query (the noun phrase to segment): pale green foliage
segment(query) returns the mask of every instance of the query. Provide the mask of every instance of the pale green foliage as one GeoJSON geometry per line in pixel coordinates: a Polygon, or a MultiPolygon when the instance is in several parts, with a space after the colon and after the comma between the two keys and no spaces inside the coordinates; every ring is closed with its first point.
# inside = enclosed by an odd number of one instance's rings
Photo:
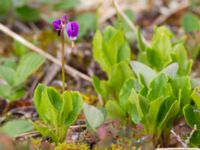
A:
{"type": "Polygon", "coordinates": [[[120,90],[123,84],[128,78],[133,76],[133,73],[130,68],[128,62],[130,59],[130,49],[124,37],[124,33],[114,28],[109,26],[105,30],[103,36],[100,31],[97,31],[94,37],[93,42],[93,54],[94,58],[98,63],[103,70],[107,73],[108,80],[101,80],[97,77],[93,75],[93,84],[97,93],[101,94],[102,97],[105,102],[109,99],[118,99],[119,90],[120,90]]]}
{"type": "Polygon", "coordinates": [[[0,86],[0,97],[1,97],[6,100],[11,101],[17,100],[24,96],[25,92],[23,87],[26,81],[31,74],[32,74],[44,63],[45,59],[44,57],[38,54],[34,53],[28,53],[24,55],[23,55],[20,60],[18,65],[14,60],[4,59],[0,63],[0,76],[4,81],[4,83],[1,83],[0,86]]]}
{"type": "Polygon", "coordinates": [[[0,132],[2,132],[10,136],[11,137],[15,137],[19,136],[19,135],[29,131],[33,130],[33,126],[31,122],[32,121],[21,119],[15,119],[10,121],[9,121],[4,124],[2,124],[4,125],[0,127],[0,132]]]}
{"type": "Polygon", "coordinates": [[[47,136],[52,138],[54,142],[59,143],[57,142],[61,142],[65,139],[68,127],[72,124],[74,123],[80,112],[83,104],[81,95],[77,92],[73,91],[65,91],[62,95],[56,90],[52,87],[47,87],[41,84],[39,84],[35,90],[34,95],[34,102],[35,106],[40,118],[41,118],[41,122],[36,122],[34,123],[36,130],[38,130],[43,136],[47,136]]]}

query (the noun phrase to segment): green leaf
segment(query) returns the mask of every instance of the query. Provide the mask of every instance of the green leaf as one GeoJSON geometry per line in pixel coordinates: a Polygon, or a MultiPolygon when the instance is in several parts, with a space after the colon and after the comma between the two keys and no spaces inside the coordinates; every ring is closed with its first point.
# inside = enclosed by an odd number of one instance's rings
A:
{"type": "Polygon", "coordinates": [[[186,121],[188,125],[192,128],[193,128],[195,124],[197,127],[197,129],[200,129],[200,111],[196,108],[188,104],[188,105],[185,106],[183,110],[183,113],[186,121]]]}
{"type": "Polygon", "coordinates": [[[40,117],[43,121],[45,123],[50,124],[48,123],[52,124],[56,124],[57,119],[57,115],[55,107],[54,107],[49,99],[47,91],[47,89],[43,84],[39,84],[35,90],[34,95],[34,103],[37,111],[40,117]]]}
{"type": "Polygon", "coordinates": [[[146,65],[137,61],[131,61],[130,64],[133,70],[137,76],[138,78],[140,74],[141,74],[144,79],[145,82],[148,87],[150,83],[157,75],[157,73],[149,67],[146,65]]]}
{"type": "MultiPolygon", "coordinates": [[[[170,122],[171,124],[174,123],[170,120],[176,117],[175,116],[178,114],[180,108],[179,103],[177,100],[175,101],[174,102],[169,108],[167,112],[164,117],[164,119],[163,117],[160,123],[160,121],[156,124],[159,124],[158,128],[159,132],[158,130],[159,133],[157,134],[161,134],[161,132],[165,129],[166,125],[170,122]]],[[[159,110],[162,111],[164,110],[159,110]]]]}
{"type": "Polygon", "coordinates": [[[54,9],[59,10],[66,10],[71,9],[78,5],[80,2],[80,0],[63,0],[54,5],[54,9]]]}
{"type": "Polygon", "coordinates": [[[48,95],[48,88],[46,88],[42,91],[41,95],[40,106],[39,105],[40,112],[43,114],[39,117],[45,122],[43,123],[54,125],[58,124],[57,123],[58,117],[58,113],[56,108],[53,105],[48,95]]]}
{"type": "Polygon", "coordinates": [[[2,77],[8,84],[12,85],[13,83],[15,71],[11,68],[3,66],[0,66],[0,77],[2,77]]]}
{"type": "Polygon", "coordinates": [[[136,32],[136,36],[138,44],[139,50],[141,51],[145,51],[147,47],[144,42],[142,37],[140,28],[138,27],[136,32]]]}
{"type": "Polygon", "coordinates": [[[142,112],[139,102],[138,96],[134,88],[135,88],[135,82],[134,78],[129,78],[123,85],[120,91],[119,99],[119,103],[123,110],[129,114],[132,120],[135,124],[139,123],[141,118],[142,118],[143,115],[142,112]]]}
{"type": "Polygon", "coordinates": [[[9,85],[5,84],[0,84],[0,97],[4,99],[5,100],[9,99],[9,97],[11,93],[11,87],[9,85]]]}
{"type": "Polygon", "coordinates": [[[31,122],[27,120],[21,119],[16,119],[18,120],[13,120],[6,122],[1,128],[0,126],[0,131],[3,132],[8,135],[12,137],[16,137],[23,133],[33,130],[33,127],[31,122]]]}
{"type": "Polygon", "coordinates": [[[130,104],[129,106],[128,113],[130,116],[132,121],[136,124],[140,123],[141,118],[140,117],[139,112],[138,114],[138,110],[135,104],[130,104]]]}
{"type": "Polygon", "coordinates": [[[13,44],[14,49],[14,53],[18,56],[20,57],[27,53],[29,50],[26,46],[15,40],[13,44]]]}
{"type": "Polygon", "coordinates": [[[149,110],[147,116],[148,123],[146,124],[145,124],[147,129],[148,129],[150,134],[153,135],[157,132],[157,124],[158,126],[157,120],[158,116],[161,106],[164,101],[164,99],[163,98],[160,98],[156,99],[150,102],[149,106],[149,110]]]}
{"type": "Polygon", "coordinates": [[[28,6],[22,6],[24,7],[20,7],[15,10],[15,15],[20,19],[24,21],[36,21],[40,18],[40,14],[38,10],[34,8],[32,8],[28,6]]]}
{"type": "Polygon", "coordinates": [[[95,34],[93,40],[93,56],[94,58],[98,63],[104,71],[108,70],[109,65],[110,67],[109,59],[108,59],[106,54],[104,53],[103,46],[103,38],[101,32],[98,30],[95,34]]]}
{"type": "Polygon", "coordinates": [[[199,140],[200,142],[200,130],[196,130],[193,135],[191,139],[190,140],[190,145],[192,145],[192,147],[199,147],[200,145],[199,140]]]}
{"type": "Polygon", "coordinates": [[[200,109],[200,87],[196,87],[193,91],[191,95],[191,97],[195,103],[198,109],[200,109]]]}
{"type": "Polygon", "coordinates": [[[121,108],[117,102],[113,100],[109,100],[106,104],[106,109],[108,113],[110,116],[111,117],[114,119],[121,119],[122,122],[124,122],[126,118],[126,115],[122,108],[121,108]]]}
{"type": "Polygon", "coordinates": [[[40,122],[34,122],[33,124],[35,129],[44,137],[48,137],[53,138],[51,139],[55,142],[58,142],[60,140],[58,138],[60,137],[56,136],[57,135],[53,132],[54,130],[47,125],[40,122]]]}
{"type": "Polygon", "coordinates": [[[102,112],[95,107],[91,105],[89,105],[85,103],[84,102],[83,110],[88,123],[89,123],[89,124],[93,129],[94,130],[100,126],[103,122],[104,120],[104,116],[102,112]]]}
{"type": "Polygon", "coordinates": [[[177,62],[179,66],[178,74],[181,75],[189,75],[189,74],[191,71],[192,64],[192,60],[189,60],[187,54],[187,52],[183,45],[184,44],[178,43],[180,44],[176,44],[173,48],[173,51],[171,55],[173,62],[177,62]]]}
{"type": "Polygon", "coordinates": [[[12,1],[10,0],[1,0],[0,7],[0,17],[6,15],[8,12],[11,6],[12,1]]]}
{"type": "Polygon", "coordinates": [[[97,19],[96,14],[92,13],[85,13],[80,15],[76,18],[76,20],[81,28],[80,27],[79,33],[79,37],[82,37],[86,35],[86,37],[90,30],[91,31],[95,31],[97,26],[97,19]]]}
{"type": "Polygon", "coordinates": [[[15,70],[17,65],[16,63],[17,59],[14,57],[8,57],[10,58],[4,57],[0,57],[0,64],[5,67],[8,67],[15,70]]]}
{"type": "Polygon", "coordinates": [[[172,90],[171,86],[168,82],[168,79],[166,75],[162,73],[160,74],[155,78],[154,78],[150,84],[149,88],[148,95],[147,94],[148,99],[152,100],[156,99],[160,97],[167,97],[171,95],[172,94],[172,90]]]}
{"type": "Polygon", "coordinates": [[[192,88],[191,85],[190,77],[186,76],[178,76],[180,77],[176,77],[176,79],[172,80],[171,83],[173,90],[173,92],[176,97],[177,100],[179,96],[179,91],[181,90],[180,100],[181,100],[180,106],[182,109],[185,105],[190,103],[190,99],[191,99],[190,97],[192,88]]]}
{"type": "Polygon", "coordinates": [[[10,101],[15,101],[20,99],[21,98],[25,96],[26,92],[24,89],[18,89],[20,90],[12,91],[12,93],[9,98],[10,101]]]}
{"type": "Polygon", "coordinates": [[[132,91],[133,91],[135,86],[135,82],[134,78],[131,78],[127,80],[123,85],[120,91],[119,98],[119,102],[121,107],[125,110],[126,110],[126,108],[129,103],[129,98],[131,94],[132,96],[132,91]]]}
{"type": "Polygon", "coordinates": [[[172,44],[171,42],[172,34],[169,29],[168,29],[164,26],[160,26],[162,27],[156,28],[156,29],[151,42],[151,48],[148,48],[147,51],[147,57],[149,62],[156,70],[160,70],[161,69],[167,65],[171,62],[171,56],[170,56],[172,49],[172,44]]]}
{"type": "Polygon", "coordinates": [[[25,55],[20,59],[20,61],[16,71],[14,85],[16,86],[21,84],[26,81],[27,78],[34,72],[44,63],[45,59],[44,57],[38,54],[34,53],[29,53],[25,55]]]}
{"type": "Polygon", "coordinates": [[[130,49],[124,37],[124,33],[119,30],[116,30],[115,28],[108,26],[105,30],[103,36],[101,35],[100,31],[97,31],[94,37],[93,42],[93,55],[95,59],[99,64],[103,70],[103,71],[108,72],[110,71],[110,67],[117,64],[118,63],[125,60],[129,61],[130,59],[130,49]]]}
{"type": "Polygon", "coordinates": [[[149,103],[150,101],[143,96],[141,95],[139,95],[139,103],[144,117],[145,116],[147,115],[149,111],[149,106],[150,108],[149,103]]]}
{"type": "MultiPolygon", "coordinates": [[[[106,54],[110,62],[110,65],[113,65],[122,60],[118,57],[123,58],[122,61],[125,60],[130,60],[130,48],[126,48],[124,52],[128,53],[126,54],[127,58],[121,57],[119,55],[119,51],[123,51],[124,46],[128,46],[126,42],[124,37],[124,33],[123,32],[119,30],[115,30],[115,33],[113,34],[112,35],[108,41],[106,40],[105,35],[106,34],[108,34],[106,33],[111,31],[107,31],[110,29],[108,28],[107,27],[104,33],[105,54],[106,54]]],[[[124,53],[123,56],[125,55],[124,53]]]]}
{"type": "Polygon", "coordinates": [[[69,126],[73,123],[74,123],[74,122],[78,116],[81,110],[82,110],[83,102],[81,95],[77,92],[71,91],[70,94],[71,94],[73,109],[68,115],[68,117],[66,121],[65,122],[66,125],[69,126]]]}
{"type": "Polygon", "coordinates": [[[114,93],[114,95],[118,97],[119,93],[119,92],[125,81],[131,77],[133,77],[133,73],[130,67],[129,66],[128,62],[124,61],[121,62],[113,66],[110,71],[111,71],[109,75],[108,74],[109,81],[108,79],[109,86],[112,90],[114,93]]]}
{"type": "Polygon", "coordinates": [[[69,114],[73,109],[72,99],[71,95],[72,96],[70,92],[66,91],[65,91],[62,96],[62,102],[63,100],[62,105],[62,107],[60,111],[59,118],[60,116],[59,120],[60,118],[59,122],[61,125],[64,124],[67,119],[69,114]]]}
{"type": "Polygon", "coordinates": [[[34,104],[37,111],[37,112],[42,119],[43,119],[42,115],[43,117],[43,113],[40,107],[42,99],[41,100],[42,94],[42,92],[46,89],[45,85],[41,84],[38,84],[38,85],[34,91],[34,104]]]}
{"type": "Polygon", "coordinates": [[[109,89],[107,85],[108,85],[106,81],[101,81],[98,77],[94,75],[93,77],[92,75],[92,82],[96,92],[100,94],[102,96],[103,100],[107,101],[109,93],[110,93],[109,89]]]}
{"type": "Polygon", "coordinates": [[[62,101],[61,97],[59,93],[56,89],[52,87],[48,87],[47,90],[47,94],[50,101],[52,105],[56,110],[58,112],[62,111],[61,110],[62,105],[62,101]]]}
{"type": "Polygon", "coordinates": [[[186,33],[187,32],[200,31],[200,21],[198,17],[199,16],[197,16],[192,13],[189,12],[187,13],[183,16],[182,25],[186,33]]]}

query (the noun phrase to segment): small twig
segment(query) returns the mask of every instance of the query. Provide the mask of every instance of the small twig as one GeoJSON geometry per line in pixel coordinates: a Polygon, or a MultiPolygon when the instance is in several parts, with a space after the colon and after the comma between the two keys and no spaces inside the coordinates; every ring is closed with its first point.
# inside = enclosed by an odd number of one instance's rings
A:
{"type": "Polygon", "coordinates": [[[193,135],[197,129],[197,127],[195,123],[193,130],[192,128],[192,130],[190,134],[185,141],[186,145],[188,145],[193,135]]]}
{"type": "Polygon", "coordinates": [[[127,23],[131,29],[135,32],[136,32],[137,28],[136,27],[132,22],[126,15],[119,7],[118,2],[117,4],[116,0],[112,0],[115,8],[118,13],[127,23]]]}
{"type": "MultiPolygon", "coordinates": [[[[112,0],[113,2],[113,4],[118,14],[126,21],[129,26],[133,31],[134,32],[136,33],[137,32],[137,28],[136,28],[135,24],[132,23],[132,22],[127,16],[119,7],[118,2],[117,4],[116,0],[112,0]]],[[[148,41],[142,36],[143,41],[148,47],[150,45],[148,41]]]]}
{"type": "Polygon", "coordinates": [[[173,15],[180,11],[185,10],[189,7],[189,3],[187,2],[184,3],[180,5],[179,6],[177,9],[169,11],[167,15],[162,15],[155,19],[155,20],[152,24],[151,26],[159,25],[163,23],[164,22],[173,15]]]}
{"type": "MultiPolygon", "coordinates": [[[[19,42],[26,46],[32,50],[40,54],[52,62],[60,66],[62,66],[60,61],[51,55],[47,53],[43,50],[42,49],[37,47],[19,35],[12,31],[8,28],[2,24],[0,22],[0,31],[1,31],[8,35],[19,42]]],[[[91,78],[88,76],[71,67],[72,66],[65,65],[65,69],[67,72],[68,73],[75,78],[77,78],[77,76],[90,82],[91,82],[91,78]]]]}
{"type": "Polygon", "coordinates": [[[175,133],[173,129],[170,131],[173,135],[174,135],[179,143],[181,143],[184,148],[187,148],[187,144],[183,142],[180,136],[175,133]]]}

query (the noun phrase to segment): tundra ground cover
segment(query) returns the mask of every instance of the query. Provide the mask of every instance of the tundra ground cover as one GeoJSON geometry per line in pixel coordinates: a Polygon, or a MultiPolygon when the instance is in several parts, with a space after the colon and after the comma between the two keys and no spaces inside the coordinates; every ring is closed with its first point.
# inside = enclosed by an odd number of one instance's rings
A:
{"type": "Polygon", "coordinates": [[[148,1],[145,8],[137,13],[130,6],[136,6],[140,3],[131,3],[127,10],[123,10],[123,4],[130,4],[126,2],[119,2],[122,6],[118,4],[115,0],[100,3],[96,0],[91,9],[87,2],[73,1],[69,0],[54,2],[50,0],[42,0],[35,3],[26,1],[17,2],[3,0],[0,4],[0,20],[1,18],[0,29],[4,34],[0,35],[1,41],[9,43],[3,47],[0,58],[0,139],[6,139],[6,143],[0,141],[0,149],[56,149],[60,150],[79,149],[152,149],[159,147],[200,147],[200,116],[199,73],[198,69],[199,63],[199,37],[200,25],[198,7],[198,2],[194,1],[190,3],[186,0],[179,5],[178,1],[164,1],[160,3],[148,1]],[[163,6],[161,10],[156,11],[157,5],[163,6]],[[14,41],[8,40],[7,35],[13,37],[14,41]],[[164,9],[168,13],[167,18],[163,13],[164,9]],[[111,10],[111,14],[105,10],[111,10]],[[151,16],[151,12],[156,14],[151,16]]]}

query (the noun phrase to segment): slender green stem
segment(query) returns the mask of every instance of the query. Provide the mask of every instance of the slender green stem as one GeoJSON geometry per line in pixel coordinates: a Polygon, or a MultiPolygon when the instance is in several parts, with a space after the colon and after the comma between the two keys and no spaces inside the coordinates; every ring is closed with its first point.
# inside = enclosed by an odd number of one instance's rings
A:
{"type": "Polygon", "coordinates": [[[62,90],[64,93],[65,89],[65,67],[64,69],[65,62],[64,47],[64,26],[61,30],[61,41],[62,45],[61,49],[62,53],[61,56],[62,54],[61,58],[62,57],[61,61],[62,65],[62,90]]]}

